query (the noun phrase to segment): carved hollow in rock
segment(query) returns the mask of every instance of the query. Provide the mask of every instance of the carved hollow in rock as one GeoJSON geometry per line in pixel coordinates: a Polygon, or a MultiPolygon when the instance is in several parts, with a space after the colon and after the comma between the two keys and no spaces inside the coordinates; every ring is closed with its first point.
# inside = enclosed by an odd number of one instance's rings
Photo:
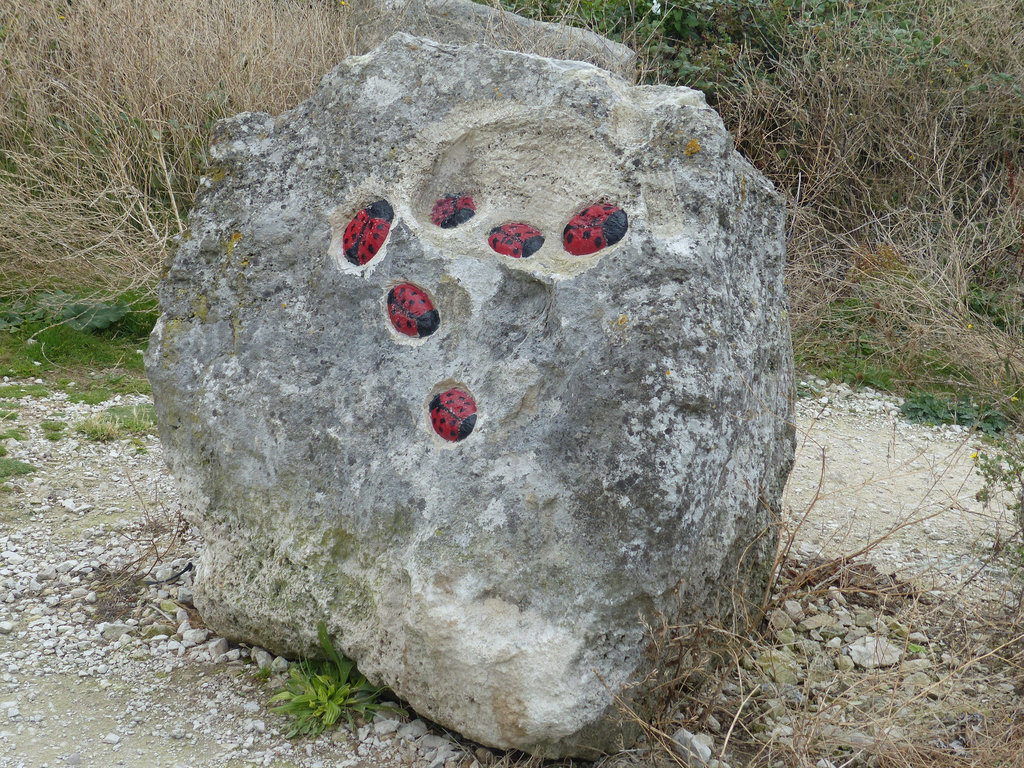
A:
{"type": "Polygon", "coordinates": [[[493,250],[500,254],[514,258],[528,258],[537,252],[543,244],[544,238],[539,230],[528,224],[520,222],[510,222],[496,227],[491,230],[488,237],[488,243],[493,250]]]}
{"type": "Polygon", "coordinates": [[[429,405],[429,412],[432,426],[435,432],[446,441],[457,442],[462,440],[469,436],[475,426],[477,409],[474,398],[467,392],[458,388],[451,388],[434,396],[429,405]]]}
{"type": "Polygon", "coordinates": [[[569,253],[575,255],[588,255],[620,241],[624,236],[628,227],[627,215],[620,207],[608,203],[601,203],[590,206],[572,218],[565,228],[563,235],[563,247],[569,253]]]}
{"type": "Polygon", "coordinates": [[[431,212],[431,221],[436,225],[445,229],[453,228],[471,219],[475,214],[476,207],[473,198],[467,195],[450,194],[436,201],[431,212]]]}
{"type": "Polygon", "coordinates": [[[436,331],[440,322],[439,314],[426,291],[411,283],[403,283],[392,287],[388,293],[386,303],[388,316],[394,329],[400,333],[411,337],[422,338],[430,335],[436,331]]]}
{"type": "Polygon", "coordinates": [[[394,218],[393,207],[385,200],[378,200],[358,212],[348,224],[343,235],[343,251],[347,261],[362,267],[378,254],[387,237],[394,218]]]}

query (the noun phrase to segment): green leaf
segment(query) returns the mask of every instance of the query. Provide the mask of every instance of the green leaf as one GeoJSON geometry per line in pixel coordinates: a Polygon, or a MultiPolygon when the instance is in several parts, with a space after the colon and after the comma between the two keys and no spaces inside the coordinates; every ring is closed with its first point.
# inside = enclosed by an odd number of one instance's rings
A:
{"type": "Polygon", "coordinates": [[[128,312],[128,306],[120,303],[116,304],[100,303],[96,304],[75,303],[64,306],[60,313],[61,319],[73,328],[80,331],[87,332],[105,329],[122,319],[128,312]]]}

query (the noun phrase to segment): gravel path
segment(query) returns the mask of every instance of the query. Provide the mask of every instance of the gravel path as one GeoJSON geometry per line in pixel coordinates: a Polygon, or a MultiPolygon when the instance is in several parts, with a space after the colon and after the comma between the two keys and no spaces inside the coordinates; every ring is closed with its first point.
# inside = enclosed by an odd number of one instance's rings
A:
{"type": "MultiPolygon", "coordinates": [[[[285,721],[266,705],[288,662],[210,635],[191,605],[191,572],[163,584],[142,584],[169,578],[193,559],[199,543],[191,533],[181,534],[181,511],[155,436],[98,443],[77,434],[73,425],[112,406],[148,403],[146,396],[127,396],[93,406],[69,402],[66,393],[18,399],[16,420],[0,422],[0,432],[16,426],[26,439],[4,439],[8,457],[35,465],[37,472],[6,480],[0,487],[0,766],[275,766],[350,768],[405,765],[426,768],[471,768],[494,761],[494,754],[463,743],[422,722],[383,717],[351,734],[343,728],[314,741],[290,741],[282,737],[285,721]],[[57,419],[70,425],[59,440],[49,440],[39,424],[57,419]]],[[[979,486],[970,455],[978,448],[966,431],[956,427],[928,428],[900,421],[895,399],[811,381],[801,386],[813,394],[798,401],[799,456],[786,499],[788,525],[795,533],[794,550],[801,558],[830,557],[854,551],[897,528],[865,556],[883,571],[896,571],[934,590],[966,589],[976,595],[999,593],[1009,577],[1007,570],[985,564],[993,543],[1011,532],[1010,521],[987,513],[974,498],[979,486]]],[[[865,628],[844,651],[838,641],[828,647],[847,657],[869,631],[865,628]]],[[[793,605],[791,624],[807,620],[807,608],[793,605]]]]}

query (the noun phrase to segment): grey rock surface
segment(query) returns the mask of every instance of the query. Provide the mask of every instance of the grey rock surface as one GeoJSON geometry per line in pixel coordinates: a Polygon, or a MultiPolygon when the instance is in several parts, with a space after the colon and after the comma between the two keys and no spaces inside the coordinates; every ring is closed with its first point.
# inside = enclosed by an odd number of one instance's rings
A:
{"type": "Polygon", "coordinates": [[[561,24],[540,22],[469,0],[383,0],[379,29],[388,35],[402,31],[448,44],[485,44],[495,48],[540,55],[553,58],[585,61],[606,69],[630,82],[636,79],[636,54],[626,46],[607,39],[590,31],[561,24]]]}
{"type": "MultiPolygon", "coordinates": [[[[193,586],[196,607],[216,634],[294,657],[315,651],[318,621],[371,680],[389,685],[421,714],[484,744],[542,754],[594,756],[632,738],[616,714],[616,695],[643,709],[645,688],[633,686],[650,671],[644,622],[743,618],[744,598],[761,594],[774,548],[772,522],[794,452],[791,414],[792,364],[783,283],[783,206],[769,184],[734,151],[731,138],[700,93],[683,88],[634,87],[594,66],[472,46],[456,48],[399,33],[370,55],[348,59],[326,76],[311,99],[284,115],[245,114],[221,123],[215,131],[212,168],[160,291],[162,309],[146,359],[167,458],[205,543],[193,586]],[[430,335],[410,337],[393,326],[386,297],[406,282],[422,289],[439,315],[430,335]],[[599,202],[621,210],[625,232],[594,226],[588,236],[615,239],[592,253],[571,254],[562,235],[578,213],[599,202]],[[475,421],[465,439],[448,442],[435,428],[430,403],[455,386],[475,399],[475,421]],[[531,224],[545,240],[530,258],[514,258],[491,249],[492,230],[513,221],[531,224]],[[434,203],[450,194],[473,196],[475,215],[448,229],[431,219],[434,203]]],[[[452,406],[451,419],[464,428],[469,407],[452,406]]]]}

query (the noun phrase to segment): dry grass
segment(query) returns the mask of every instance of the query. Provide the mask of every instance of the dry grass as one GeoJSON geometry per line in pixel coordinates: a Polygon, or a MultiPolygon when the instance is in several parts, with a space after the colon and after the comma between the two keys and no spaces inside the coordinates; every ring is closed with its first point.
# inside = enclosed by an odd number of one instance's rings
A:
{"type": "Polygon", "coordinates": [[[288,0],[181,0],[170,4],[148,0],[35,0],[6,6],[0,18],[0,168],[0,297],[56,289],[112,296],[133,288],[152,288],[171,239],[181,230],[206,158],[206,136],[213,119],[249,109],[280,112],[304,98],[321,75],[349,53],[352,30],[348,6],[326,2],[301,3],[288,0]]]}
{"type": "Polygon", "coordinates": [[[941,0],[931,3],[875,3],[890,10],[885,18],[854,9],[785,41],[789,45],[775,70],[766,74],[761,61],[740,58],[735,82],[720,94],[719,108],[743,151],[791,196],[790,258],[794,332],[798,354],[818,368],[836,367],[834,357],[845,356],[893,371],[894,385],[978,389],[991,397],[1009,399],[1024,383],[1024,351],[1020,342],[1024,295],[1018,287],[1024,274],[1024,198],[1022,194],[1024,115],[1024,24],[1020,3],[941,0]]]}

